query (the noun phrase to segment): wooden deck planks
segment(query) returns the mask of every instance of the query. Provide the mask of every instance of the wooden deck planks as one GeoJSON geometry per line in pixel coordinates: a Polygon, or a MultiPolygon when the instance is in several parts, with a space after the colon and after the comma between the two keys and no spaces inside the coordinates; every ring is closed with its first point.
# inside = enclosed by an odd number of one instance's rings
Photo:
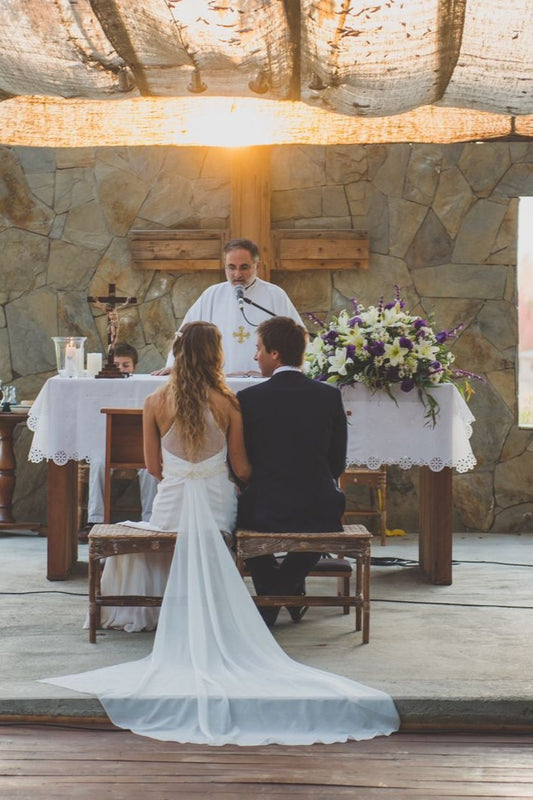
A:
{"type": "Polygon", "coordinates": [[[52,798],[80,800],[97,797],[101,800],[165,800],[169,798],[215,798],[219,800],[285,800],[289,797],[295,800],[375,800],[413,800],[505,798],[533,798],[533,735],[449,734],[398,734],[365,742],[303,747],[213,747],[159,742],[116,730],[86,730],[16,724],[0,726],[0,796],[6,800],[48,800],[52,798]]]}

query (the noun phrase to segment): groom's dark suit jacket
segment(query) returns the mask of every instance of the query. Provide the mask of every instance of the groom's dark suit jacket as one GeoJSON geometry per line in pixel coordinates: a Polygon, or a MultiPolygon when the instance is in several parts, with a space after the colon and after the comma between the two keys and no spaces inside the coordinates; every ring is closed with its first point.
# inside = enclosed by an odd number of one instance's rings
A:
{"type": "Polygon", "coordinates": [[[238,527],[266,531],[324,532],[342,529],[341,519],[344,509],[344,495],[337,489],[334,481],[345,469],[347,435],[346,418],[339,390],[329,385],[308,379],[301,372],[283,371],[267,381],[240,391],[238,397],[243,414],[245,443],[252,466],[252,479],[239,498],[238,527]]]}

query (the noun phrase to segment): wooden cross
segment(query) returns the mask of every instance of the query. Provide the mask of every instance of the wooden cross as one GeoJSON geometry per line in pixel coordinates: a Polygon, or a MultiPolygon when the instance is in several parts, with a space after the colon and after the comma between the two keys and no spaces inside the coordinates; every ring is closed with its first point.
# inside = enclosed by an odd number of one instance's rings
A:
{"type": "Polygon", "coordinates": [[[245,331],[245,330],[242,325],[231,335],[237,339],[238,343],[243,343],[246,339],[250,337],[250,333],[245,331]]]}
{"type": "Polygon", "coordinates": [[[118,336],[120,324],[118,311],[137,302],[137,297],[118,297],[116,294],[116,284],[110,283],[108,286],[108,296],[88,296],[87,301],[105,312],[107,316],[107,362],[103,369],[96,377],[123,377],[122,373],[114,366],[114,349],[118,336]]]}

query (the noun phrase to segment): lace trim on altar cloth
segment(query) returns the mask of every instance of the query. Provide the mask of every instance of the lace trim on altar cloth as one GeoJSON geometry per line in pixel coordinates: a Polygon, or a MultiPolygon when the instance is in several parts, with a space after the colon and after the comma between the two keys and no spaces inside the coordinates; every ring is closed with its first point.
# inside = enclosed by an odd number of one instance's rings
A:
{"type": "Polygon", "coordinates": [[[83,462],[88,464],[92,463],[90,457],[85,456],[77,452],[67,453],[64,451],[58,451],[51,457],[46,453],[39,449],[32,447],[28,455],[28,461],[31,463],[37,463],[48,460],[52,460],[55,465],[62,466],[64,465],[69,461],[83,462]]]}
{"type": "Polygon", "coordinates": [[[434,457],[430,459],[414,459],[405,457],[398,460],[393,460],[381,459],[371,456],[367,458],[364,462],[357,464],[350,460],[347,460],[346,466],[361,466],[370,469],[379,469],[382,465],[389,466],[397,466],[405,470],[410,469],[416,466],[427,466],[433,472],[439,472],[446,467],[454,469],[459,473],[463,473],[472,470],[476,466],[477,462],[476,458],[471,455],[455,461],[438,457],[434,457]]]}

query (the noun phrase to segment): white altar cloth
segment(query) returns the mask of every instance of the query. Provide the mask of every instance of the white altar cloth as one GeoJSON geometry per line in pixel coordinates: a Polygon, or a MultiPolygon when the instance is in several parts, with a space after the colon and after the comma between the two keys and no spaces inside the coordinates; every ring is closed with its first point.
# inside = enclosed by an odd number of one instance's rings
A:
{"type": "Polygon", "coordinates": [[[348,442],[347,463],[376,469],[382,465],[397,465],[406,470],[414,466],[426,466],[436,473],[446,467],[454,468],[458,472],[465,472],[474,468],[477,462],[470,445],[474,417],[456,386],[448,383],[430,390],[440,406],[434,428],[424,417],[425,409],[415,390],[406,394],[397,387],[392,388],[397,404],[383,391],[373,392],[363,385],[346,386],[342,388],[343,399],[348,415],[348,442]]]}
{"type": "MultiPolygon", "coordinates": [[[[437,472],[448,466],[464,473],[477,464],[470,445],[474,417],[454,384],[445,384],[432,390],[440,408],[435,428],[425,423],[423,406],[416,393],[397,393],[398,405],[384,393],[370,391],[362,385],[342,388],[343,398],[348,415],[348,463],[376,468],[383,464],[395,464],[406,469],[419,464],[437,472]]],[[[55,376],[46,382],[33,405],[28,420],[28,426],[34,433],[31,449],[28,457],[30,461],[52,460],[58,466],[70,460],[102,459],[105,452],[105,416],[99,412],[103,407],[142,408],[145,397],[163,384],[169,378],[149,375],[134,375],[126,379],[65,378],[55,376]]],[[[259,378],[229,378],[228,385],[236,392],[263,379],[259,378]]]]}
{"type": "MultiPolygon", "coordinates": [[[[28,460],[35,463],[45,460],[51,460],[59,466],[70,460],[80,461],[103,460],[105,453],[106,416],[99,411],[103,408],[142,408],[145,398],[168,380],[168,376],[157,376],[136,374],[124,379],[66,378],[54,376],[45,383],[30,410],[27,425],[34,433],[28,460]]],[[[226,381],[235,393],[262,378],[231,378],[226,381]]]]}

